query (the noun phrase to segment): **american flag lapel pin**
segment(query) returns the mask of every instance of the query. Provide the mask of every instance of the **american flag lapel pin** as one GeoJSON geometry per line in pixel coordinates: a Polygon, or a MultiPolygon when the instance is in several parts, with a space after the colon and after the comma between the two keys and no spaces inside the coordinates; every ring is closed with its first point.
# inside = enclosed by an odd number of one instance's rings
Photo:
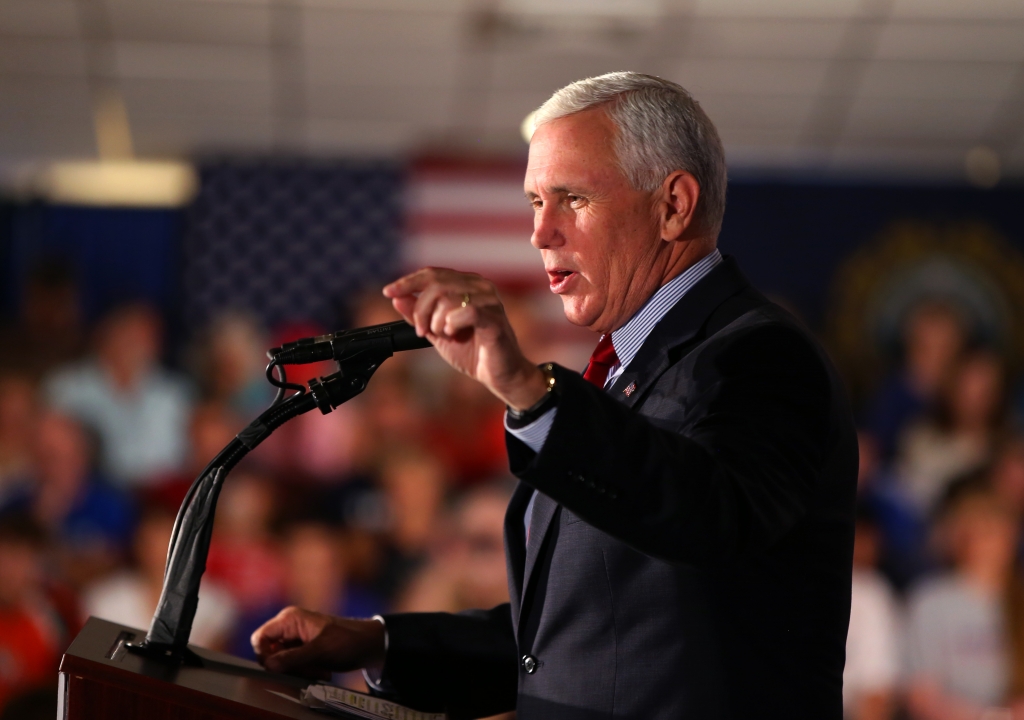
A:
{"type": "Polygon", "coordinates": [[[628,397],[632,395],[636,388],[636,382],[631,382],[623,391],[626,396],[628,397]]]}

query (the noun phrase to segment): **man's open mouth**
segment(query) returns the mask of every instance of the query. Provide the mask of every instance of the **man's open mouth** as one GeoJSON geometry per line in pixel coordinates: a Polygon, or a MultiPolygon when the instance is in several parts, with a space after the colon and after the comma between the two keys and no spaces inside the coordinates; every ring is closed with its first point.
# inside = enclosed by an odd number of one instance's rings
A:
{"type": "Polygon", "coordinates": [[[548,271],[550,289],[554,292],[558,292],[566,287],[569,280],[577,274],[575,271],[563,269],[553,269],[548,271]]]}

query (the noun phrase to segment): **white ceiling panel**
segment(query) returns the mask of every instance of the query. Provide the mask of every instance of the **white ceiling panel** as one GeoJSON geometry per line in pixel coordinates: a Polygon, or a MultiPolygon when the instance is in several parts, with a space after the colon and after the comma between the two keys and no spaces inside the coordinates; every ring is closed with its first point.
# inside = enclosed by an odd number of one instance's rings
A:
{"type": "Polygon", "coordinates": [[[518,49],[504,48],[495,51],[490,57],[484,56],[478,61],[483,66],[477,76],[487,80],[497,93],[509,90],[529,90],[543,88],[548,96],[559,87],[579,79],[628,68],[640,71],[650,71],[631,62],[632,58],[620,53],[608,52],[579,52],[573,53],[548,51],[541,46],[518,49]]]}
{"type": "Polygon", "coordinates": [[[844,135],[848,139],[868,139],[880,141],[889,138],[895,143],[921,142],[931,144],[938,140],[961,140],[965,142],[977,142],[982,138],[999,103],[990,99],[976,99],[969,101],[960,101],[949,99],[926,99],[862,96],[856,100],[850,111],[844,135]]]}
{"type": "Polygon", "coordinates": [[[113,32],[119,39],[137,41],[202,42],[224,44],[266,44],[270,37],[270,9],[262,4],[231,2],[208,2],[156,0],[105,0],[113,32]]]}
{"type": "Polygon", "coordinates": [[[828,165],[830,153],[824,150],[801,147],[797,142],[779,142],[775,144],[743,144],[739,142],[731,142],[726,147],[726,156],[730,178],[744,178],[764,172],[776,175],[781,171],[804,172],[811,170],[820,170],[828,165]]]}
{"type": "Polygon", "coordinates": [[[303,41],[307,46],[336,48],[389,49],[399,52],[410,59],[415,50],[436,50],[444,48],[454,51],[461,45],[467,18],[460,14],[422,11],[403,13],[379,11],[343,11],[332,5],[306,7],[302,13],[302,29],[303,41]]]}
{"type": "Polygon", "coordinates": [[[952,20],[973,20],[982,19],[989,20],[1024,19],[1024,4],[1019,0],[895,0],[891,14],[895,18],[942,18],[952,20]]]}
{"type": "Polygon", "coordinates": [[[820,91],[828,66],[827,62],[807,60],[753,59],[747,60],[725,59],[720,60],[696,59],[683,61],[677,64],[674,71],[664,77],[679,83],[692,92],[699,100],[703,94],[810,95],[820,91]]]}
{"type": "Polygon", "coordinates": [[[899,98],[938,99],[946,98],[959,99],[1001,99],[1006,96],[1018,71],[1017,65],[1012,63],[980,63],[881,61],[871,63],[865,71],[859,91],[864,95],[899,98]]]}
{"type": "Polygon", "coordinates": [[[680,54],[689,57],[726,58],[799,58],[817,59],[830,58],[838,51],[846,28],[846,22],[831,20],[743,20],[701,19],[693,22],[681,44],[680,54]]]}
{"type": "MultiPolygon", "coordinates": [[[[311,154],[452,152],[524,153],[518,129],[523,117],[565,83],[614,70],[631,69],[671,78],[692,90],[721,130],[731,162],[753,168],[829,168],[833,139],[839,141],[837,173],[872,167],[911,172],[962,172],[962,152],[985,138],[997,109],[1015,107],[1024,75],[1024,0],[661,0],[643,0],[642,22],[620,12],[629,0],[574,1],[561,5],[530,0],[90,0],[103,11],[92,16],[95,33],[111,32],[114,62],[98,78],[122,90],[139,154],[306,152],[311,154]]],[[[0,0],[0,166],[17,156],[94,153],[91,101],[85,80],[85,46],[78,44],[80,3],[69,0],[0,0]]],[[[1024,173],[1024,130],[1007,152],[1007,171],[1024,173]]]]}
{"type": "Polygon", "coordinates": [[[177,79],[269,82],[271,74],[270,53],[267,49],[239,46],[201,44],[142,42],[119,42],[116,46],[116,65],[119,75],[126,78],[153,79],[177,79]]]}
{"type": "Polygon", "coordinates": [[[529,113],[536,109],[550,97],[551,93],[544,88],[534,90],[499,90],[488,93],[487,101],[483,115],[483,122],[485,127],[492,130],[504,130],[515,133],[517,137],[522,138],[519,129],[522,122],[529,113]]]}
{"type": "Polygon", "coordinates": [[[58,78],[0,78],[0,147],[0,156],[21,161],[55,157],[95,157],[96,150],[91,98],[85,82],[58,78]]]}
{"type": "Polygon", "coordinates": [[[133,141],[137,153],[152,156],[173,156],[235,152],[266,153],[273,149],[273,133],[269,116],[221,116],[192,114],[133,117],[132,122],[133,141]]]}
{"type": "Polygon", "coordinates": [[[414,150],[416,146],[416,131],[411,122],[345,122],[334,119],[311,117],[306,122],[306,144],[311,152],[339,155],[376,156],[406,153],[414,150]]]}
{"type": "Polygon", "coordinates": [[[272,86],[268,83],[207,80],[151,79],[126,79],[119,82],[130,117],[189,114],[193,113],[218,117],[268,115],[272,106],[272,86]]]}
{"type": "Polygon", "coordinates": [[[451,100],[450,94],[432,87],[413,87],[397,92],[392,88],[381,85],[377,87],[345,87],[334,85],[310,87],[306,95],[307,109],[310,115],[327,120],[355,123],[364,123],[376,120],[388,123],[415,123],[429,128],[443,125],[447,121],[451,100]]]}
{"type": "Polygon", "coordinates": [[[95,139],[90,125],[66,121],[35,121],[28,123],[12,123],[0,118],[0,155],[8,162],[35,162],[41,158],[94,159],[96,155],[95,139]]]}
{"type": "Polygon", "coordinates": [[[769,2],[762,0],[695,0],[695,15],[702,17],[807,18],[846,18],[858,15],[861,11],[863,4],[862,0],[776,0],[769,2]]]}
{"type": "Polygon", "coordinates": [[[451,85],[455,79],[459,58],[457,54],[446,49],[409,54],[397,53],[385,48],[361,49],[317,47],[307,49],[304,59],[306,80],[314,86],[353,87],[380,87],[392,88],[397,92],[399,88],[422,87],[438,88],[451,85]]]}
{"type": "Polygon", "coordinates": [[[860,175],[871,177],[883,176],[896,180],[903,178],[913,181],[927,180],[942,181],[964,179],[964,158],[968,146],[893,144],[842,144],[833,151],[830,166],[833,173],[839,176],[860,175]]]}
{"type": "Polygon", "coordinates": [[[764,129],[770,131],[780,128],[803,128],[817,100],[815,95],[726,95],[711,93],[704,93],[697,99],[716,126],[738,126],[764,129]]]}
{"type": "Polygon", "coordinates": [[[930,22],[893,22],[883,29],[876,50],[876,58],[888,60],[947,60],[1013,62],[1024,62],[1024,21],[951,23],[934,21],[930,22]]]}
{"type": "Polygon", "coordinates": [[[773,148],[778,147],[793,148],[798,146],[801,134],[801,127],[796,125],[788,127],[780,126],[769,128],[757,124],[739,123],[715,123],[721,138],[727,149],[732,146],[761,147],[773,148]]]}
{"type": "MultiPolygon", "coordinates": [[[[71,0],[0,0],[0,35],[21,35],[31,37],[76,37],[79,31],[79,21],[77,11],[78,3],[71,0]]],[[[0,39],[1,44],[7,39],[0,39]]]]}
{"type": "Polygon", "coordinates": [[[48,78],[0,77],[0,112],[8,116],[14,116],[43,121],[53,118],[69,118],[75,122],[82,123],[88,126],[88,132],[92,134],[92,101],[88,87],[84,80],[48,78]]]}
{"type": "MultiPolygon", "coordinates": [[[[333,10],[359,11],[368,10],[408,13],[416,13],[429,12],[437,13],[467,11],[474,8],[476,0],[297,0],[304,6],[310,8],[329,8],[333,10]]],[[[234,0],[203,0],[215,2],[225,1],[230,2],[234,0]]],[[[242,1],[265,2],[270,0],[244,0],[242,1]]]]}
{"type": "Polygon", "coordinates": [[[85,59],[81,43],[74,39],[0,38],[0,76],[28,76],[38,75],[53,76],[84,77],[86,72],[85,59]]]}

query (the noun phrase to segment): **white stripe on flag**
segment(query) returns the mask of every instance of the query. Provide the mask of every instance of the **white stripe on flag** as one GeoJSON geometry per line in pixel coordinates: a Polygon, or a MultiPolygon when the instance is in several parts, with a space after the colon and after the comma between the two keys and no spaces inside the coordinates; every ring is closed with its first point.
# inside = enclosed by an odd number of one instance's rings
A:
{"type": "Polygon", "coordinates": [[[512,274],[534,278],[538,281],[546,281],[543,264],[540,254],[529,242],[529,238],[521,235],[511,236],[439,236],[421,235],[410,239],[403,247],[403,258],[407,267],[439,266],[487,274],[507,275],[512,274]]]}
{"type": "Polygon", "coordinates": [[[408,212],[412,215],[424,213],[437,213],[471,215],[489,214],[512,215],[521,215],[532,218],[533,210],[524,196],[522,182],[498,181],[483,179],[436,179],[428,177],[415,178],[408,191],[408,212]]]}

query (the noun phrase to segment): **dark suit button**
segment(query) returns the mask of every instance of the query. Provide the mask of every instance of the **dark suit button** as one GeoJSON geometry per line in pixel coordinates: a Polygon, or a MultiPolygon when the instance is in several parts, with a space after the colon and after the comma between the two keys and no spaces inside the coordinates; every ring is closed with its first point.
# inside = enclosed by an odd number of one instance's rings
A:
{"type": "Polygon", "coordinates": [[[528,674],[534,674],[538,666],[538,661],[533,655],[524,655],[521,660],[522,669],[528,674]]]}

